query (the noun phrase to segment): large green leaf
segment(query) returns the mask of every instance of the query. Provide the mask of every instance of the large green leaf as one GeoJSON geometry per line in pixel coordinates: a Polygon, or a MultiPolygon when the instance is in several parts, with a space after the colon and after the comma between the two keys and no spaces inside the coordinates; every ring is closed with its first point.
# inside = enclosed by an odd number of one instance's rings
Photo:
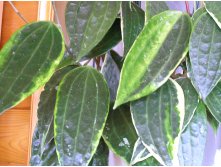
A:
{"type": "Polygon", "coordinates": [[[135,100],[150,94],[156,90],[167,81],[169,77],[173,72],[185,56],[187,52],[188,48],[189,36],[191,29],[191,22],[189,16],[180,12],[176,11],[166,11],[159,14],[151,19],[141,32],[128,53],[124,62],[120,78],[120,81],[118,89],[117,96],[114,108],[126,102],[135,100]]]}
{"type": "Polygon", "coordinates": [[[110,98],[111,102],[114,102],[116,97],[117,90],[119,82],[119,78],[120,72],[118,67],[114,60],[113,60],[111,55],[112,53],[113,52],[108,52],[106,55],[101,71],[101,73],[102,73],[104,77],[107,82],[109,89],[110,94],[110,98]]]}
{"type": "Polygon", "coordinates": [[[88,55],[82,58],[84,59],[88,59],[93,58],[97,56],[99,56],[105,53],[116,45],[121,41],[121,34],[120,19],[118,18],[116,18],[115,22],[113,24],[101,41],[87,54],[88,55]]]}
{"type": "Polygon", "coordinates": [[[56,99],[57,88],[62,78],[71,70],[78,66],[69,66],[57,71],[51,78],[47,83],[44,88],[44,91],[41,93],[40,100],[38,107],[37,115],[38,117],[38,121],[37,126],[40,138],[41,146],[40,152],[43,153],[45,145],[51,141],[54,137],[54,128],[53,124],[54,120],[54,111],[56,99]]]}
{"type": "Polygon", "coordinates": [[[66,75],[62,80],[58,88],[55,109],[55,141],[60,164],[63,165],[88,165],[92,157],[95,152],[100,140],[109,109],[109,93],[107,85],[103,77],[99,72],[94,69],[90,67],[80,67],[73,70],[66,75]]]}
{"type": "Polygon", "coordinates": [[[44,146],[44,150],[41,154],[40,152],[41,144],[40,134],[39,136],[38,128],[36,128],[33,136],[32,143],[32,155],[30,160],[30,164],[33,166],[55,166],[59,165],[57,156],[56,151],[54,140],[53,138],[49,143],[48,143],[44,146]]]}
{"type": "Polygon", "coordinates": [[[205,5],[207,11],[217,24],[219,27],[220,29],[221,27],[221,2],[217,1],[218,2],[214,1],[209,1],[211,2],[207,1],[204,1],[205,5]]]}
{"type": "MultiPolygon", "coordinates": [[[[129,164],[131,160],[135,144],[138,138],[134,127],[132,121],[129,106],[125,104],[115,110],[111,110],[108,117],[103,134],[104,141],[105,141],[108,146],[115,154],[119,156],[129,164]]],[[[152,157],[147,156],[150,158],[144,159],[143,159],[135,164],[133,165],[142,166],[146,166],[153,165],[151,166],[159,165],[159,163],[152,157]]]]}
{"type": "Polygon", "coordinates": [[[74,54],[77,58],[78,61],[87,54],[100,42],[111,26],[116,18],[120,8],[120,1],[73,1],[67,3],[65,15],[66,26],[69,36],[70,40],[70,44],[74,54]]]}
{"type": "MultiPolygon", "coordinates": [[[[47,83],[44,88],[44,91],[41,93],[40,100],[38,107],[37,116],[38,114],[38,121],[37,125],[35,129],[35,134],[33,135],[32,150],[31,164],[34,165],[45,164],[51,164],[50,159],[55,160],[53,159],[57,157],[55,149],[54,139],[54,109],[55,105],[57,88],[61,80],[64,76],[67,73],[71,70],[77,66],[68,66],[56,72],[47,83]],[[54,154],[51,153],[51,149],[53,153],[54,151],[54,154]]],[[[58,164],[58,159],[57,162],[58,164]]]]}
{"type": "Polygon", "coordinates": [[[208,95],[213,89],[221,78],[221,68],[219,65],[221,62],[221,51],[220,53],[221,45],[220,46],[221,38],[221,31],[214,21],[213,20],[209,15],[208,13],[203,13],[205,14],[200,15],[196,21],[195,21],[192,33],[190,39],[189,49],[190,49],[189,53],[191,66],[192,68],[192,77],[191,79],[193,84],[197,91],[200,95],[203,100],[205,100],[208,95]]]}
{"type": "Polygon", "coordinates": [[[150,153],[162,164],[169,165],[176,164],[177,158],[177,150],[179,137],[182,129],[184,116],[184,95],[182,90],[180,86],[176,82],[172,80],[168,80],[165,84],[156,91],[150,95],[140,99],[136,101],[131,102],[131,109],[133,122],[137,132],[139,136],[150,153]]]}
{"type": "Polygon", "coordinates": [[[142,142],[143,141],[139,138],[138,138],[134,146],[133,152],[130,163],[132,165],[136,164],[136,163],[144,160],[152,156],[142,142]]]}
{"type": "MultiPolygon", "coordinates": [[[[192,69],[190,61],[190,57],[188,55],[186,58],[187,75],[191,80],[193,83],[194,78],[192,74],[192,69]]],[[[203,8],[199,8],[193,15],[192,17],[192,21],[193,25],[194,25],[196,21],[200,16],[206,12],[206,10],[204,6],[203,8]]]]}
{"type": "Polygon", "coordinates": [[[184,93],[185,101],[185,114],[183,126],[183,130],[188,125],[193,116],[196,109],[198,105],[199,100],[198,95],[191,82],[190,79],[186,78],[178,78],[180,79],[175,79],[182,88],[184,93]]]}
{"type": "Polygon", "coordinates": [[[169,9],[165,1],[146,1],[146,5],[145,20],[146,24],[153,16],[158,14],[167,10],[169,10],[169,9]]]}
{"type": "Polygon", "coordinates": [[[89,164],[89,166],[108,166],[109,148],[108,150],[108,148],[103,139],[104,138],[101,138],[98,146],[96,152],[93,157],[89,164]]]}
{"type": "Polygon", "coordinates": [[[213,90],[207,97],[205,101],[206,106],[207,106],[211,113],[215,118],[217,121],[221,122],[221,82],[219,82],[215,88],[213,90]]]}
{"type": "Polygon", "coordinates": [[[206,142],[207,126],[206,109],[203,103],[201,102],[200,102],[192,119],[189,124],[181,135],[181,139],[179,145],[179,150],[178,154],[179,160],[181,166],[198,166],[202,165],[202,163],[204,156],[204,151],[206,142]]]}
{"type": "Polygon", "coordinates": [[[130,111],[130,109],[128,105],[124,105],[114,110],[110,111],[105,127],[103,134],[103,137],[105,141],[108,146],[115,154],[119,156],[123,159],[129,164],[132,156],[134,144],[138,138],[132,122],[130,111]]]}
{"type": "Polygon", "coordinates": [[[144,24],[145,14],[143,10],[135,4],[133,2],[127,1],[123,1],[121,7],[121,24],[122,34],[124,46],[124,55],[126,55],[130,49],[135,40],[143,28],[144,24]]]}
{"type": "Polygon", "coordinates": [[[13,35],[10,39],[4,46],[0,52],[0,114],[9,108],[14,106],[23,100],[34,92],[48,81],[54,72],[60,61],[64,53],[64,42],[63,37],[59,29],[51,22],[45,22],[36,22],[26,25],[13,34],[13,35]]]}

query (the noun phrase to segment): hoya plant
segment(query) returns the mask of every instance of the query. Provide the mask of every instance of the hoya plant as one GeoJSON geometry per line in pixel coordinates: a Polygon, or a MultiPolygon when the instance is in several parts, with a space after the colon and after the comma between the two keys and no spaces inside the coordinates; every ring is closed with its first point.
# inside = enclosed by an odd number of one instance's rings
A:
{"type": "Polygon", "coordinates": [[[216,130],[221,120],[221,14],[221,2],[205,2],[194,8],[194,13],[169,10],[166,2],[145,2],[145,12],[137,2],[104,1],[94,2],[79,1],[67,3],[65,13],[65,21],[70,43],[65,45],[62,31],[54,22],[40,21],[27,24],[16,31],[0,51],[0,113],[2,114],[10,108],[16,105],[41,87],[45,87],[40,96],[37,113],[38,119],[32,142],[31,165],[108,165],[108,155],[110,150],[120,157],[129,165],[143,166],[168,165],[202,165],[205,147],[208,121],[216,130]],[[121,40],[123,44],[123,55],[120,55],[113,49],[121,40]]]}

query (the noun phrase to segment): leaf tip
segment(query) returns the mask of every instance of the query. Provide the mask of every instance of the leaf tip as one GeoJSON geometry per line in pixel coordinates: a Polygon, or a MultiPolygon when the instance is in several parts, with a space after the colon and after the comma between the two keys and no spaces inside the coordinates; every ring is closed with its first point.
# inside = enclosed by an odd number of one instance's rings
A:
{"type": "Polygon", "coordinates": [[[113,109],[114,111],[119,105],[117,102],[117,100],[114,104],[113,109]]]}
{"type": "Polygon", "coordinates": [[[114,110],[121,105],[127,102],[128,101],[125,101],[119,98],[117,98],[114,104],[113,108],[114,110]]]}

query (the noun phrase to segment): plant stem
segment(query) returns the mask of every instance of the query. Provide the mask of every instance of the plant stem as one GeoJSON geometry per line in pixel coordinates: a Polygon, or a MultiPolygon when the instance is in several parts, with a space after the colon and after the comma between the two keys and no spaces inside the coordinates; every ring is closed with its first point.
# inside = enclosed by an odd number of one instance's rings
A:
{"type": "Polygon", "coordinates": [[[26,23],[28,23],[28,22],[24,17],[18,10],[11,1],[8,1],[12,8],[19,17],[26,23]]]}
{"type": "Polygon", "coordinates": [[[191,15],[190,13],[189,4],[189,3],[190,2],[186,1],[185,0],[186,10],[189,15],[191,15]]]}

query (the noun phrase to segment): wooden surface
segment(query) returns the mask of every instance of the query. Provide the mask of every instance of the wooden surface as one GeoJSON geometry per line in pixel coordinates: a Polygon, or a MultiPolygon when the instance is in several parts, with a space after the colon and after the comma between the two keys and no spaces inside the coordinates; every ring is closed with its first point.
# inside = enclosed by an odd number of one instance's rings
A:
{"type": "Polygon", "coordinates": [[[0,116],[0,165],[27,165],[28,149],[28,136],[30,129],[28,125],[30,120],[30,110],[23,110],[25,109],[20,110],[16,109],[17,110],[11,110],[7,111],[7,113],[0,116]]]}
{"type": "MultiPolygon", "coordinates": [[[[33,115],[32,106],[32,97],[29,97],[17,106],[11,109],[0,116],[0,165],[29,165],[30,148],[31,144],[32,122],[33,115]]],[[[21,20],[13,10],[8,2],[4,2],[3,11],[2,26],[0,47],[1,49],[4,44],[16,30],[26,23],[22,20],[21,20]]],[[[38,18],[38,1],[26,2],[21,2],[12,2],[16,7],[29,22],[36,21],[38,18]]]]}

